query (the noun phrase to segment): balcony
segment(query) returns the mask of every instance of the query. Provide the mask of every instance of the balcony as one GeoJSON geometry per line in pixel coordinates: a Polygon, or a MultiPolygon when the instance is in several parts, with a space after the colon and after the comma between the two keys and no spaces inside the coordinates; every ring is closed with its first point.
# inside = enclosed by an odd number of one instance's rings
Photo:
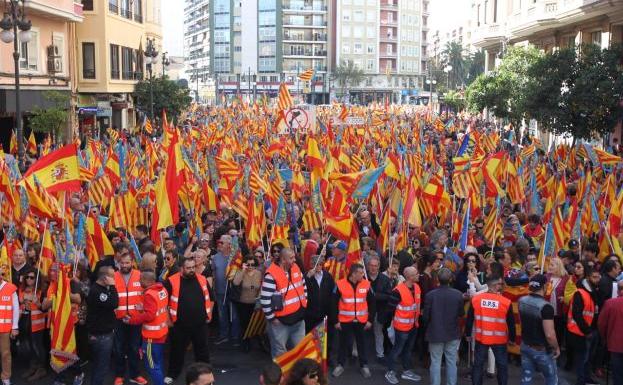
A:
{"type": "Polygon", "coordinates": [[[529,8],[525,9],[520,12],[513,15],[509,18],[508,27],[509,27],[508,31],[514,35],[523,36],[541,31],[543,29],[552,27],[558,23],[557,17],[561,10],[564,4],[559,5],[559,1],[555,0],[548,0],[535,3],[529,8]]]}
{"type": "Polygon", "coordinates": [[[317,51],[305,50],[292,50],[291,49],[289,53],[284,48],[284,57],[301,57],[306,58],[304,57],[315,58],[323,58],[327,56],[327,51],[321,50],[317,51]]]}
{"type": "Polygon", "coordinates": [[[298,2],[293,2],[289,4],[283,4],[283,13],[294,13],[298,14],[299,13],[322,14],[327,12],[328,8],[324,5],[304,5],[298,2]]]}
{"type": "Polygon", "coordinates": [[[386,26],[398,26],[398,22],[397,20],[389,19],[383,19],[385,20],[381,20],[381,25],[386,26]]]}
{"type": "Polygon", "coordinates": [[[381,33],[380,40],[382,42],[390,42],[395,43],[399,40],[398,39],[397,37],[392,35],[393,36],[383,35],[381,33]]]}
{"type": "Polygon", "coordinates": [[[380,52],[379,53],[379,57],[382,58],[397,58],[397,52],[394,52],[382,51],[380,52]]]}
{"type": "Polygon", "coordinates": [[[387,2],[389,3],[381,3],[380,6],[381,10],[396,10],[398,9],[398,5],[393,3],[387,2]]]}
{"type": "Polygon", "coordinates": [[[306,34],[302,35],[298,34],[293,35],[288,33],[285,33],[283,38],[284,42],[296,42],[316,44],[326,44],[327,40],[327,34],[314,34],[313,36],[310,34],[306,34]]]}
{"type": "Polygon", "coordinates": [[[314,28],[325,28],[327,27],[327,23],[326,21],[318,22],[311,22],[309,21],[301,22],[298,20],[288,18],[284,18],[283,23],[283,27],[291,27],[314,28]]]}

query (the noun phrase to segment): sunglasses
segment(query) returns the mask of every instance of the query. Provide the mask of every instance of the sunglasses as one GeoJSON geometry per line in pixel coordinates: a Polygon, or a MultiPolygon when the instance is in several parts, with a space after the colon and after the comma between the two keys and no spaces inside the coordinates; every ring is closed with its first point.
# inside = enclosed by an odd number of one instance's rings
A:
{"type": "Polygon", "coordinates": [[[467,262],[468,263],[476,263],[476,260],[472,259],[468,259],[467,262]]]}
{"type": "Polygon", "coordinates": [[[248,264],[247,266],[251,268],[257,267],[257,265],[255,264],[248,264]]]}
{"type": "Polygon", "coordinates": [[[33,280],[37,278],[34,276],[26,276],[25,279],[29,279],[33,280]]]}

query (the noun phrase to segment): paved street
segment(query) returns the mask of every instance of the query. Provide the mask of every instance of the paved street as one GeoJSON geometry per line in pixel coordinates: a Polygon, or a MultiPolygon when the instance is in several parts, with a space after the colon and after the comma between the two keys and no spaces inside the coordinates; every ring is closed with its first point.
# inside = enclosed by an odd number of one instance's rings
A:
{"type": "MultiPolygon", "coordinates": [[[[269,357],[256,346],[250,353],[245,353],[236,348],[229,346],[211,346],[210,352],[216,372],[216,385],[252,385],[257,384],[261,368],[265,363],[269,362],[269,357]]],[[[354,361],[352,364],[348,365],[345,372],[339,379],[329,378],[331,384],[355,385],[364,384],[388,384],[384,378],[385,368],[374,361],[370,366],[373,375],[371,379],[363,379],[359,373],[357,365],[354,361]]],[[[515,385],[520,383],[520,368],[511,362],[510,367],[509,385],[515,385]]],[[[459,385],[472,384],[464,376],[467,370],[463,362],[459,370],[459,385]]],[[[16,367],[13,379],[15,385],[25,385],[29,383],[22,379],[19,373],[24,370],[16,367]]],[[[575,378],[574,374],[562,371],[563,385],[568,383],[573,384],[575,378]]],[[[423,377],[422,384],[428,384],[428,371],[418,366],[415,371],[423,377]]],[[[52,375],[37,383],[43,385],[52,384],[52,375]]],[[[192,351],[188,351],[186,364],[191,363],[193,358],[192,351]]],[[[497,384],[496,380],[485,378],[485,384],[497,384]]],[[[536,385],[545,383],[538,377],[532,384],[536,385]]],[[[176,382],[176,384],[184,384],[183,374],[176,382]]],[[[401,380],[401,384],[408,384],[412,382],[405,380],[401,380]]],[[[112,376],[107,384],[112,384],[112,376]]],[[[14,367],[20,364],[14,362],[14,367]]],[[[88,385],[88,380],[83,383],[88,385]]]]}

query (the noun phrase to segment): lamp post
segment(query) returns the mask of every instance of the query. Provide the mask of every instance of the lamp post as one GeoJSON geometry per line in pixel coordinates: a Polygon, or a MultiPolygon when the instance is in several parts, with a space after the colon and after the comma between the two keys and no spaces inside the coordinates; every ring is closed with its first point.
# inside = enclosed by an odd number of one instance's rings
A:
{"type": "Polygon", "coordinates": [[[20,0],[5,0],[5,11],[3,19],[0,22],[0,40],[8,44],[13,43],[14,77],[15,75],[15,111],[16,131],[18,146],[18,163],[22,171],[24,171],[24,145],[23,140],[24,136],[22,122],[20,99],[20,80],[19,63],[20,55],[18,43],[28,43],[31,39],[31,21],[26,19],[24,10],[25,0],[22,0],[20,9],[20,0]],[[18,35],[18,28],[20,31],[18,35]]]}
{"type": "Polygon", "coordinates": [[[167,57],[168,53],[169,52],[164,52],[162,55],[162,77],[164,78],[166,74],[166,67],[168,67],[171,63],[170,64],[170,59],[167,57]]]}
{"type": "Polygon", "coordinates": [[[454,68],[450,65],[448,65],[442,70],[446,73],[447,77],[447,88],[449,92],[449,74],[452,70],[454,68]]]}
{"type": "Polygon", "coordinates": [[[145,50],[144,54],[146,58],[146,63],[147,69],[149,73],[150,91],[150,118],[153,122],[154,118],[154,113],[153,90],[153,65],[156,64],[157,60],[158,53],[154,45],[154,39],[147,38],[146,50],[145,50]]]}
{"type": "Polygon", "coordinates": [[[437,84],[437,81],[435,80],[427,79],[426,82],[430,87],[429,88],[429,106],[432,113],[432,101],[433,85],[437,84]]]}

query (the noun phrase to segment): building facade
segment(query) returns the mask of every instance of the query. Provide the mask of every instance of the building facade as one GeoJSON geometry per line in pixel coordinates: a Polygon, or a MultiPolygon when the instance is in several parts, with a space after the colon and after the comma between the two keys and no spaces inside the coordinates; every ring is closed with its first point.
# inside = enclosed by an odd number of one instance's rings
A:
{"type": "Polygon", "coordinates": [[[367,103],[377,100],[390,100],[397,103],[404,103],[418,96],[423,82],[422,72],[426,66],[425,57],[427,45],[426,35],[428,31],[427,18],[424,7],[428,5],[428,0],[337,0],[336,12],[337,26],[334,40],[336,44],[336,63],[351,61],[366,74],[363,84],[351,88],[350,95],[357,103],[367,103]]]}
{"type": "MultiPolygon", "coordinates": [[[[147,38],[155,39],[155,49],[162,53],[161,15],[160,0],[118,0],[96,1],[83,1],[84,8],[84,21],[77,26],[78,90],[78,113],[81,130],[104,129],[111,127],[121,129],[133,128],[138,122],[138,116],[146,111],[138,111],[132,94],[136,84],[147,76],[144,53],[147,38]]],[[[161,72],[161,64],[158,56],[156,64],[151,67],[155,77],[161,72]]]]}
{"type": "MultiPolygon", "coordinates": [[[[82,4],[72,0],[33,0],[26,2],[25,15],[32,23],[30,34],[31,39],[27,42],[19,41],[19,32],[17,37],[18,41],[20,82],[20,102],[25,135],[30,133],[28,121],[29,115],[36,107],[43,108],[50,107],[50,101],[46,96],[47,91],[57,91],[71,95],[76,83],[72,76],[75,72],[75,58],[72,49],[75,42],[76,25],[82,22],[83,18],[82,4]]],[[[0,42],[0,141],[4,149],[8,151],[11,132],[16,126],[15,69],[13,58],[14,44],[0,42]]],[[[0,9],[3,13],[8,12],[6,2],[1,2],[0,9]]]]}

